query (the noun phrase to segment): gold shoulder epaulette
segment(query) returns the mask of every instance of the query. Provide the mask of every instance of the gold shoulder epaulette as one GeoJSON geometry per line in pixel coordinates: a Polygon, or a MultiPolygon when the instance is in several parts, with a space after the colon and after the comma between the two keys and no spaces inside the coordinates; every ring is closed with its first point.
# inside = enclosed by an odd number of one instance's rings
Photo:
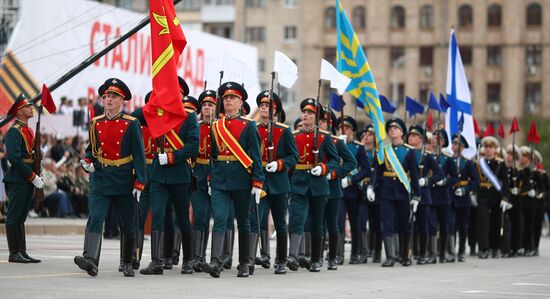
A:
{"type": "Polygon", "coordinates": [[[283,124],[285,123],[276,122],[276,125],[279,126],[280,126],[284,128],[289,128],[289,125],[283,124]]]}
{"type": "Polygon", "coordinates": [[[430,151],[425,149],[425,153],[428,154],[434,154],[430,151]]]}
{"type": "Polygon", "coordinates": [[[106,114],[102,114],[98,116],[97,116],[92,119],[93,121],[98,120],[104,117],[105,115],[106,114]]]}
{"type": "Polygon", "coordinates": [[[255,120],[244,116],[240,116],[240,118],[248,121],[253,121],[255,120]]]}
{"type": "Polygon", "coordinates": [[[330,132],[323,130],[319,130],[320,133],[327,134],[331,135],[330,132]]]}
{"type": "Polygon", "coordinates": [[[121,116],[123,117],[121,118],[132,121],[136,120],[136,118],[132,116],[125,114],[121,116]]]}
{"type": "Polygon", "coordinates": [[[301,132],[299,131],[301,130],[295,130],[291,132],[293,133],[291,134],[295,135],[301,132]]]}
{"type": "Polygon", "coordinates": [[[408,148],[411,149],[416,149],[416,148],[407,143],[404,143],[403,145],[408,148]]]}
{"type": "Polygon", "coordinates": [[[361,146],[364,145],[362,143],[356,140],[354,140],[353,143],[354,143],[361,146]]]}

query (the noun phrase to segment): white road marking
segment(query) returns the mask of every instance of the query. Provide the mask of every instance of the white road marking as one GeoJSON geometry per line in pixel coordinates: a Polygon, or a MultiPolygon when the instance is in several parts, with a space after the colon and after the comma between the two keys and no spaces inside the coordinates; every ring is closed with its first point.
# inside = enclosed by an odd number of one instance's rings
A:
{"type": "Polygon", "coordinates": [[[532,293],[512,292],[502,292],[490,291],[476,290],[473,290],[469,291],[463,291],[460,293],[467,294],[491,294],[500,295],[519,296],[534,296],[549,297],[549,294],[545,293],[544,294],[540,293],[532,293]]]}
{"type": "Polygon", "coordinates": [[[545,284],[529,283],[513,283],[513,285],[522,286],[539,286],[550,287],[550,284],[545,284]]]}

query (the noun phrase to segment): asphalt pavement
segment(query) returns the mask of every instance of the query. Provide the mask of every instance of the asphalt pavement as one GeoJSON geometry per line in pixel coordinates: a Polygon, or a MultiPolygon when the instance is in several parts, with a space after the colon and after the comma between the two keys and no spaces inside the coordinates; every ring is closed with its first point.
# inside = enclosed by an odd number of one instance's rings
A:
{"type": "MultiPolygon", "coordinates": [[[[325,268],[319,273],[311,273],[302,269],[296,272],[289,271],[286,275],[274,275],[273,270],[257,267],[254,275],[249,278],[237,278],[235,267],[224,271],[218,280],[203,273],[195,273],[191,275],[181,275],[179,265],[160,276],[145,276],[137,273],[135,278],[125,278],[117,270],[119,259],[119,240],[104,240],[101,254],[100,271],[98,277],[90,277],[73,263],[73,257],[82,253],[83,235],[29,235],[27,243],[29,255],[44,260],[39,264],[15,264],[7,262],[8,253],[5,236],[0,234],[0,298],[179,298],[284,298],[364,298],[368,297],[383,298],[550,298],[550,238],[544,237],[541,242],[541,256],[481,260],[476,257],[468,257],[465,263],[444,264],[404,267],[398,264],[392,268],[381,268],[380,264],[342,265],[335,271],[329,271],[325,268]]],[[[147,239],[145,246],[142,267],[148,262],[150,249],[147,239]]],[[[270,248],[276,249],[273,241],[270,248]]],[[[345,250],[349,254],[349,244],[345,250]]]]}

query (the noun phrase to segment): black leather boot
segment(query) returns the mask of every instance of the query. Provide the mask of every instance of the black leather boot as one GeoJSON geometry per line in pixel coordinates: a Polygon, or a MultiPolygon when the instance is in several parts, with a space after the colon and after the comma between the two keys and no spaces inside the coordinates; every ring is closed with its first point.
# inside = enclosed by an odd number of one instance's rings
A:
{"type": "Polygon", "coordinates": [[[163,243],[165,238],[164,237],[164,233],[159,231],[151,231],[151,259],[152,259],[147,268],[141,269],[140,273],[144,275],[162,275],[164,267],[163,263],[164,259],[163,243]]]}
{"type": "Polygon", "coordinates": [[[340,234],[338,244],[338,249],[336,257],[336,261],[338,265],[343,265],[344,261],[345,251],[345,234],[340,234]]]}
{"type": "Polygon", "coordinates": [[[383,262],[381,266],[384,267],[393,267],[395,262],[395,255],[394,257],[395,250],[394,237],[392,236],[387,236],[389,237],[384,237],[384,246],[386,257],[385,261],[383,262]]]}
{"type": "Polygon", "coordinates": [[[301,241],[303,244],[304,250],[303,255],[301,251],[297,259],[300,267],[303,268],[310,269],[311,259],[311,233],[309,232],[304,232],[304,233],[303,237],[301,241]]]}
{"type": "Polygon", "coordinates": [[[205,259],[203,254],[204,250],[204,239],[205,233],[197,230],[196,229],[193,233],[194,255],[192,262],[192,266],[194,271],[198,273],[202,272],[202,266],[204,262],[205,264],[205,259]]]}
{"type": "Polygon", "coordinates": [[[135,244],[135,238],[129,238],[125,235],[124,240],[124,241],[122,245],[122,259],[123,257],[122,271],[121,271],[124,275],[124,277],[134,277],[135,275],[132,265],[132,259],[134,254],[135,244]]]}
{"type": "Polygon", "coordinates": [[[446,234],[442,234],[440,233],[438,242],[439,246],[438,251],[439,249],[439,263],[445,263],[447,258],[446,254],[447,252],[446,247],[447,241],[448,243],[447,238],[448,237],[446,234]]]}
{"type": "Polygon", "coordinates": [[[412,262],[409,255],[409,238],[410,237],[405,234],[401,234],[399,235],[399,239],[400,253],[401,251],[400,257],[401,257],[399,261],[402,265],[406,267],[411,265],[413,263],[412,262]]]}
{"type": "Polygon", "coordinates": [[[125,238],[126,238],[125,233],[121,232],[120,234],[119,247],[119,251],[120,255],[119,262],[118,272],[122,272],[124,263],[123,260],[123,253],[124,245],[123,245],[125,238]]]}
{"type": "MultiPolygon", "coordinates": [[[[239,236],[238,240],[239,246],[239,264],[237,268],[238,272],[237,277],[249,277],[249,271],[251,265],[254,269],[254,260],[250,261],[250,255],[251,257],[250,248],[250,240],[251,238],[249,234],[244,232],[239,232],[239,236]]],[[[257,240],[257,234],[256,237],[257,240]]]]}
{"type": "Polygon", "coordinates": [[[328,258],[328,262],[327,269],[330,270],[337,270],[337,264],[336,257],[338,249],[339,235],[340,234],[329,234],[329,245],[328,258]]]}
{"type": "Polygon", "coordinates": [[[265,269],[269,269],[270,267],[270,247],[269,236],[268,231],[264,230],[263,229],[260,233],[260,241],[262,245],[261,248],[261,253],[260,251],[261,256],[259,259],[259,265],[260,265],[265,269]]]}
{"type": "Polygon", "coordinates": [[[182,246],[183,257],[182,262],[181,274],[192,274],[194,271],[192,263],[193,253],[192,234],[190,233],[180,233],[180,242],[182,246]]]}
{"type": "Polygon", "coordinates": [[[207,273],[211,276],[218,279],[223,269],[223,263],[221,259],[224,249],[224,241],[226,234],[222,233],[213,232],[212,235],[211,261],[210,263],[203,263],[202,268],[203,272],[207,273]]]}
{"type": "Polygon", "coordinates": [[[419,255],[417,260],[417,264],[420,265],[424,265],[426,264],[428,260],[427,251],[427,245],[428,239],[427,235],[423,234],[419,234],[419,255]]]}
{"type": "Polygon", "coordinates": [[[174,230],[166,231],[165,229],[164,235],[163,246],[163,250],[162,254],[164,266],[163,266],[165,270],[169,270],[173,269],[172,258],[173,249],[174,243],[174,230]]]}
{"type": "Polygon", "coordinates": [[[232,266],[232,262],[234,243],[234,230],[226,230],[225,234],[224,247],[224,252],[222,260],[223,264],[223,268],[230,270],[232,266]]]}
{"type": "Polygon", "coordinates": [[[138,230],[136,234],[136,244],[135,253],[133,257],[132,266],[134,270],[138,270],[140,266],[140,263],[142,255],[144,238],[144,233],[142,230],[138,230]]]}
{"type": "Polygon", "coordinates": [[[18,245],[20,254],[30,262],[28,263],[39,263],[42,261],[41,260],[33,258],[28,255],[26,251],[26,235],[24,223],[20,223],[18,226],[18,240],[19,238],[18,245]]]}
{"type": "Polygon", "coordinates": [[[437,236],[429,236],[428,243],[428,250],[429,252],[428,257],[426,261],[427,264],[437,264],[438,251],[437,250],[437,236]]]}
{"type": "Polygon", "coordinates": [[[323,243],[323,238],[318,238],[312,237],[311,240],[311,264],[309,270],[311,272],[320,272],[321,268],[320,256],[321,254],[323,243]]]}
{"type": "Polygon", "coordinates": [[[454,263],[456,260],[456,249],[455,236],[453,235],[449,235],[447,239],[447,249],[448,257],[446,258],[446,262],[450,263],[454,263]]]}
{"type": "Polygon", "coordinates": [[[371,235],[375,235],[373,237],[373,252],[372,263],[379,263],[382,261],[381,260],[382,238],[380,234],[375,232],[372,232],[371,235]]]}
{"type": "Polygon", "coordinates": [[[360,249],[359,254],[360,258],[359,259],[359,263],[367,264],[368,260],[369,254],[368,242],[369,238],[369,234],[366,230],[365,232],[361,232],[360,245],[360,249]]]}
{"type": "Polygon", "coordinates": [[[299,248],[301,239],[302,239],[302,236],[297,234],[290,234],[289,256],[287,264],[289,269],[292,271],[297,271],[299,267],[299,262],[298,264],[297,257],[299,248]]]}
{"type": "Polygon", "coordinates": [[[286,274],[287,270],[287,255],[288,239],[288,235],[286,234],[277,234],[277,246],[276,248],[277,254],[275,265],[275,269],[274,273],[277,274],[286,274]]]}
{"type": "MultiPolygon", "coordinates": [[[[250,233],[249,236],[249,240],[248,244],[249,248],[249,258],[250,264],[249,262],[248,269],[249,275],[253,275],[254,274],[255,266],[255,260],[258,244],[258,234],[256,233],[250,233]]],[[[239,247],[241,246],[241,241],[239,236],[239,247]]],[[[239,254],[242,252],[239,248],[239,254]]]]}
{"type": "Polygon", "coordinates": [[[74,262],[78,265],[79,268],[87,272],[90,276],[94,277],[98,275],[98,267],[99,259],[101,248],[102,235],[97,233],[87,232],[88,235],[86,247],[84,251],[86,252],[84,256],[78,256],[74,258],[74,262]]]}
{"type": "Polygon", "coordinates": [[[7,240],[9,251],[9,257],[8,261],[11,263],[29,263],[30,261],[23,256],[19,250],[18,241],[18,229],[17,224],[6,224],[5,227],[7,240]]]}
{"type": "Polygon", "coordinates": [[[173,250],[172,253],[172,265],[179,265],[180,249],[183,245],[182,240],[182,233],[180,229],[175,229],[174,232],[173,250]]]}
{"type": "Polygon", "coordinates": [[[350,257],[349,264],[359,264],[359,249],[360,244],[359,235],[352,233],[351,240],[351,252],[350,257]]]}

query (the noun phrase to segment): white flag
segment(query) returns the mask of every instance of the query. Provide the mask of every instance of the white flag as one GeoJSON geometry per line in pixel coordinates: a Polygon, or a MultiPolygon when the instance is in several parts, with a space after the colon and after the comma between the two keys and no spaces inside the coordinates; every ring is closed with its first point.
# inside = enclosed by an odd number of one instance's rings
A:
{"type": "Polygon", "coordinates": [[[275,50],[274,59],[274,72],[276,72],[278,76],[278,82],[282,85],[287,88],[291,88],[294,84],[298,77],[298,68],[296,64],[289,58],[281,52],[275,50]]]}
{"type": "Polygon", "coordinates": [[[230,53],[226,52],[224,55],[223,65],[224,77],[223,82],[232,81],[236,82],[240,84],[244,83],[244,75],[246,67],[246,63],[234,56],[230,53]]]}
{"type": "Polygon", "coordinates": [[[330,87],[337,89],[339,95],[343,95],[351,81],[351,79],[345,76],[339,72],[326,60],[322,59],[321,62],[320,79],[330,81],[330,87]]]}

